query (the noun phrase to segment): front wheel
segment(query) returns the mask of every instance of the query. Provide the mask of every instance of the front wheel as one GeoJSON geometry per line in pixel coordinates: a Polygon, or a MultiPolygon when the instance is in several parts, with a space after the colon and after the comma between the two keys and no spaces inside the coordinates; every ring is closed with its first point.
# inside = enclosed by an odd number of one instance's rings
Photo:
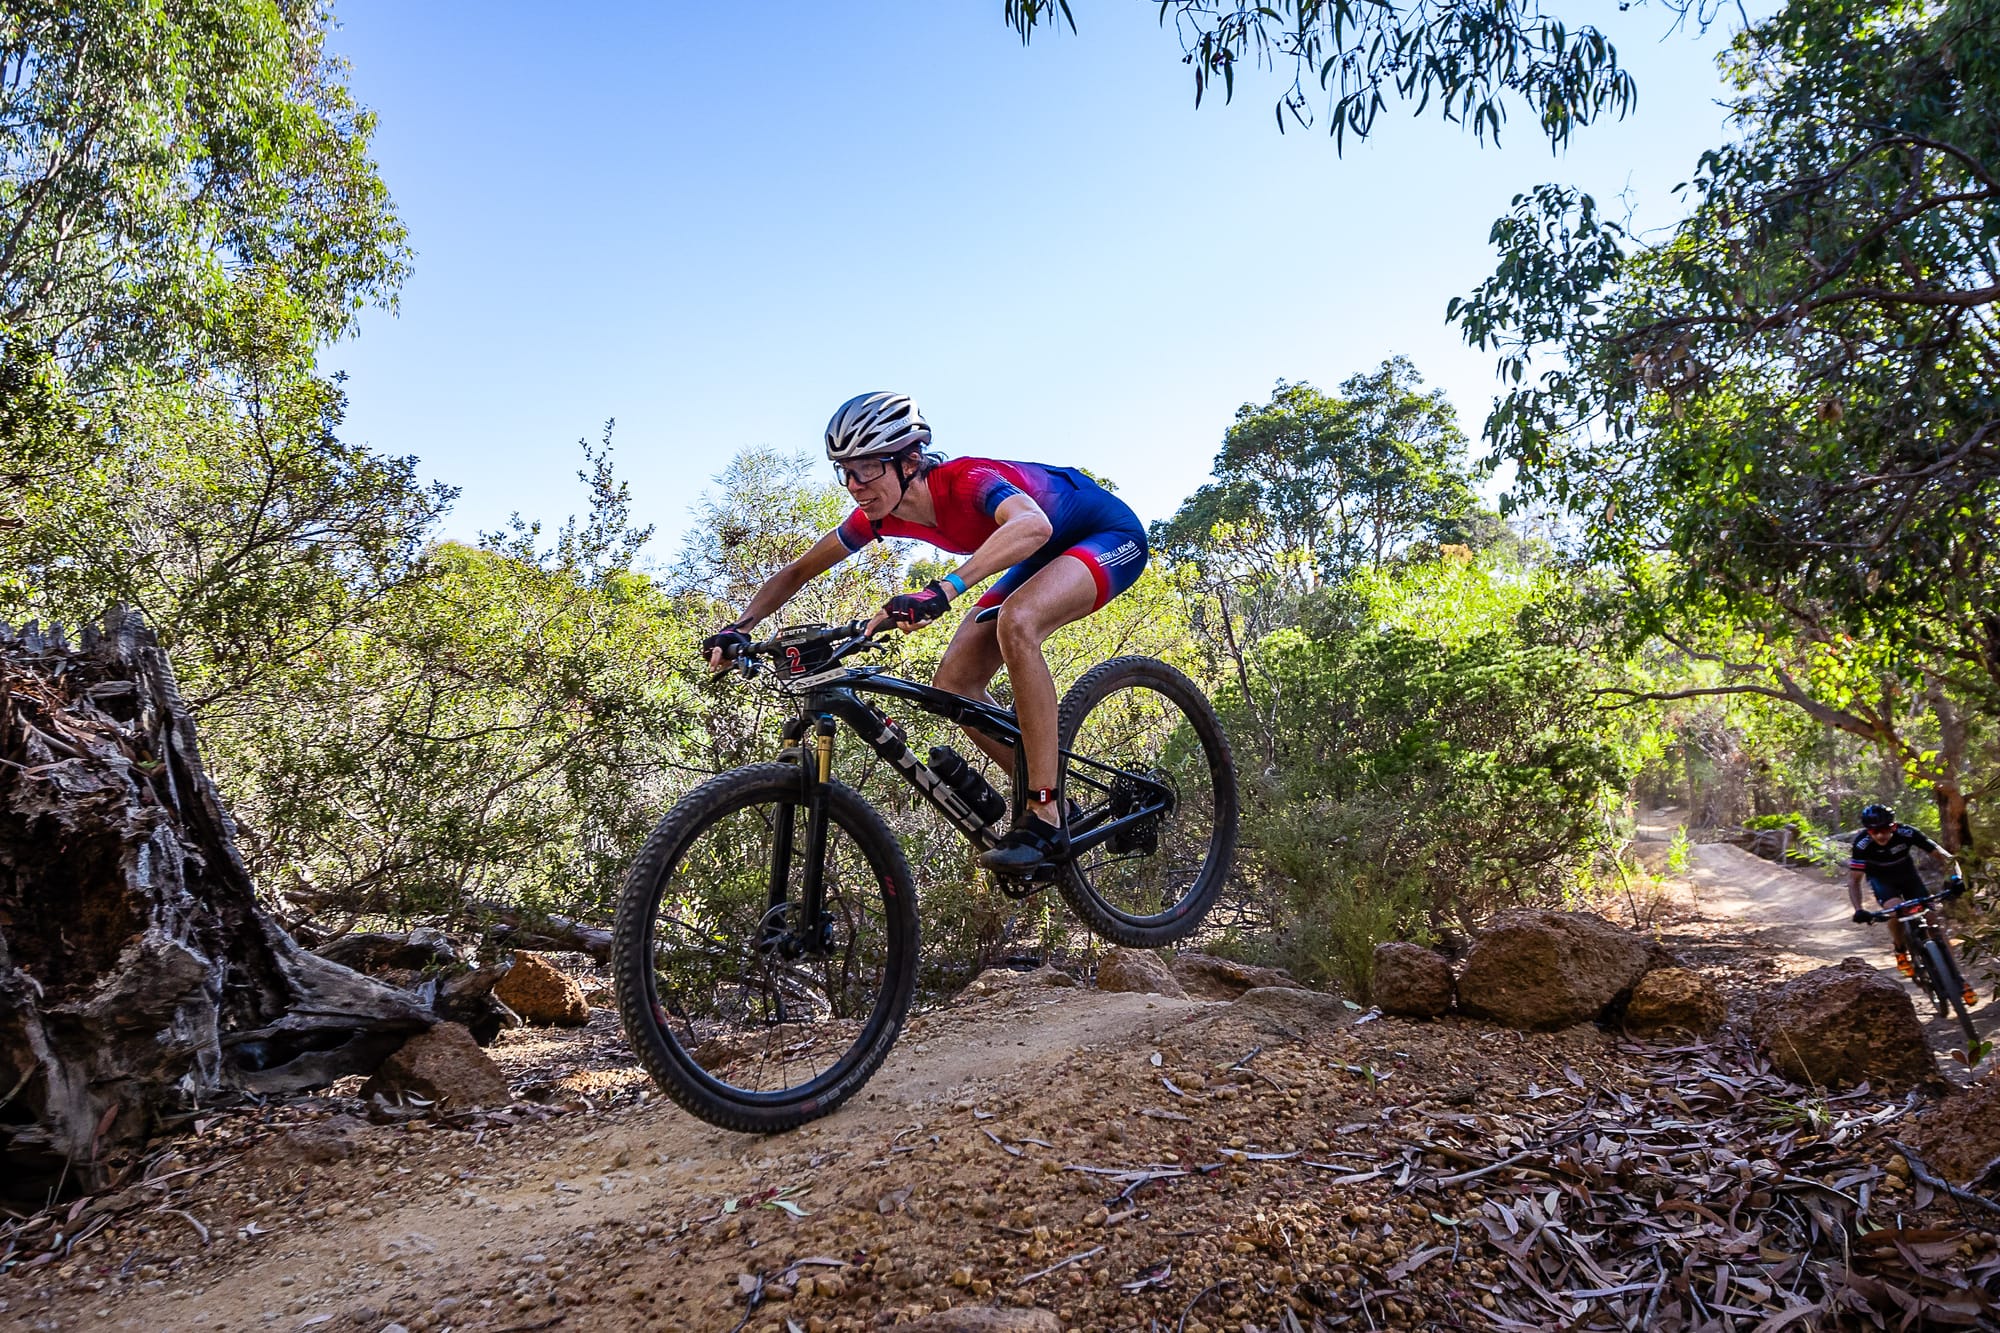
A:
{"type": "Polygon", "coordinates": [[[1064,795],[1078,808],[1071,827],[1086,830],[1140,814],[1111,839],[1077,856],[1058,876],[1059,889],[1071,907],[1099,936],[1126,947],[1149,948],[1175,943],[1195,931],[1232,872],[1238,829],[1238,796],[1230,744],[1208,699],[1183,673],[1162,662],[1146,657],[1121,657],[1102,663],[1084,675],[1063,697],[1059,714],[1059,745],[1067,755],[1063,776],[1064,795]],[[1163,809],[1157,795],[1162,789],[1171,795],[1163,809]]]}
{"type": "MultiPolygon", "coordinates": [[[[1965,1035],[1969,1051],[1977,1045],[1979,1037],[1963,998],[1964,986],[1947,944],[1933,936],[1924,941],[1923,950],[1939,988],[1939,993],[1956,1017],[1965,1035]]],[[[1940,1004],[1941,1010],[1947,1006],[1940,1004]]]]}
{"type": "Polygon", "coordinates": [[[854,790],[835,783],[821,785],[827,808],[822,909],[811,921],[803,904],[810,813],[797,764],[768,762],[722,774],[687,796],[663,818],[636,858],[619,902],[613,960],[617,996],[626,1036],[650,1074],[679,1105],[712,1124],[739,1131],[778,1132],[828,1113],[859,1089],[885,1058],[907,1014],[915,989],[918,932],[912,879],[898,842],[876,812],[854,790]]]}

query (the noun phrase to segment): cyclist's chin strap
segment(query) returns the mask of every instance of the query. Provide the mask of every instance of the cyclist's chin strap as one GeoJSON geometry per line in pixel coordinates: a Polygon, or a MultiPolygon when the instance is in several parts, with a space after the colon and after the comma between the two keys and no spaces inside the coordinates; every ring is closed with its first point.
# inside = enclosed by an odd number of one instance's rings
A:
{"type": "MultiPolygon", "coordinates": [[[[891,465],[899,482],[899,493],[897,501],[891,507],[890,514],[898,507],[906,496],[910,480],[904,474],[901,467],[902,457],[891,459],[891,465]]],[[[882,534],[875,520],[868,518],[872,537],[879,540],[882,534]]]]}

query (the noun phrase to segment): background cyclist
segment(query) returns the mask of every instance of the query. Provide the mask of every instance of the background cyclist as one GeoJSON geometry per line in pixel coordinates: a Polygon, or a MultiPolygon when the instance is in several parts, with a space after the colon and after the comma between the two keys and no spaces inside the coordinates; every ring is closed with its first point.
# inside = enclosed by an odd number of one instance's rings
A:
{"type": "MultiPolygon", "coordinates": [[[[702,642],[717,670],[750,643],[747,630],[788,602],[805,583],[880,537],[915,538],[967,558],[956,570],[921,590],[890,597],[872,623],[914,629],[941,617],[966,590],[1003,569],[1005,573],[978,601],[982,613],[961,620],[933,681],[952,693],[990,700],[988,685],[1005,664],[1027,755],[1028,815],[979,860],[986,868],[1014,876],[1040,874],[1069,854],[1068,832],[1058,801],[1057,694],[1041,646],[1056,629],[1093,613],[1135,582],[1148,557],[1144,528],[1129,507],[1077,469],[979,458],[945,459],[930,450],[931,429],[908,395],[877,391],[856,396],[838,408],[826,428],[825,449],[857,507],[843,523],[762,585],[739,618],[702,642]]],[[[1011,774],[1013,748],[968,728],[972,741],[1011,774]]]]}
{"type": "MultiPolygon", "coordinates": [[[[1866,923],[1871,919],[1861,900],[1860,885],[1865,875],[1882,909],[1892,908],[1903,899],[1926,896],[1927,891],[1914,862],[1913,851],[1927,851],[1938,866],[1950,868],[1952,876],[1945,889],[1952,896],[1961,891],[1956,860],[1914,826],[1898,823],[1891,808],[1880,803],[1867,805],[1861,813],[1861,827],[1851,844],[1849,893],[1856,923],[1866,923]]],[[[1889,922],[1898,968],[1906,976],[1914,975],[1901,922],[1892,916],[1889,922]]],[[[1967,1001],[1972,1003],[1972,993],[1968,988],[1967,1001]]]]}

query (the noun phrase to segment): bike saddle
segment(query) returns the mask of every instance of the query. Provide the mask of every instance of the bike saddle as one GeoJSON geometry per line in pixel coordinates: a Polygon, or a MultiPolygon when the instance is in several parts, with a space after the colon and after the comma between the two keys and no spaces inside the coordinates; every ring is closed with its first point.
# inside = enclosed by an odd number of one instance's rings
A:
{"type": "Polygon", "coordinates": [[[972,617],[974,623],[981,624],[987,623],[997,618],[1002,608],[998,605],[978,609],[972,617]]]}

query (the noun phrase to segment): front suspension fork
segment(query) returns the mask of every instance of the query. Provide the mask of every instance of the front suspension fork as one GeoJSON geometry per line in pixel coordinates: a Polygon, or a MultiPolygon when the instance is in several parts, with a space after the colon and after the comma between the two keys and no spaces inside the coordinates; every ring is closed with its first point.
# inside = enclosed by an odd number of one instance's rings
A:
{"type": "Polygon", "coordinates": [[[823,714],[813,721],[803,717],[786,726],[783,744],[787,750],[800,750],[798,769],[806,821],[803,873],[795,912],[790,910],[790,875],[796,854],[796,804],[780,804],[776,815],[762,944],[794,958],[808,952],[822,954],[831,946],[832,923],[824,908],[824,874],[828,827],[827,785],[831,780],[835,723],[833,717],[823,714]],[[803,745],[810,725],[811,746],[803,745]]]}

